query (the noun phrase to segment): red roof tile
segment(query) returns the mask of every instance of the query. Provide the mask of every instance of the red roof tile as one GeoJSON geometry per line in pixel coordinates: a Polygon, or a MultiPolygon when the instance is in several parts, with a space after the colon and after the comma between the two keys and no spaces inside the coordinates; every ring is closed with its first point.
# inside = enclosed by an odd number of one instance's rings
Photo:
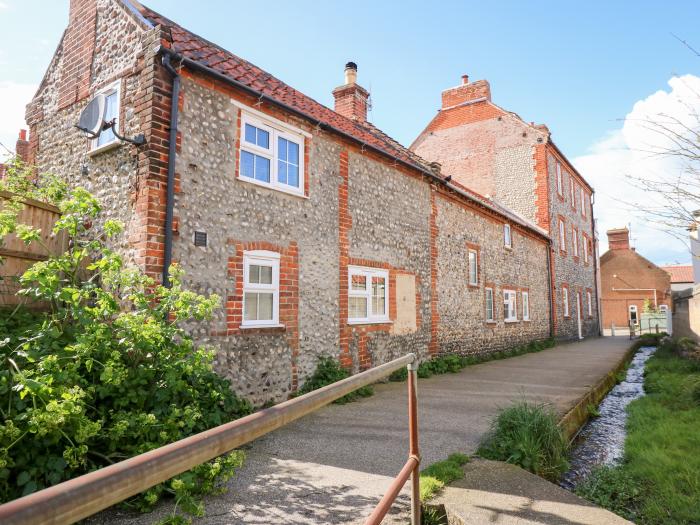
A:
{"type": "Polygon", "coordinates": [[[662,266],[661,268],[671,275],[671,283],[690,283],[694,282],[693,269],[692,265],[676,265],[672,266],[662,266]]]}

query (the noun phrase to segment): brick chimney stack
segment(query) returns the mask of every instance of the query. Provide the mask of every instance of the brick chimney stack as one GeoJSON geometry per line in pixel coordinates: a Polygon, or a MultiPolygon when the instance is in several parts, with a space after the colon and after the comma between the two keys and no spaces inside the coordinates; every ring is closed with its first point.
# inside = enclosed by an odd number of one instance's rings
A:
{"type": "Polygon", "coordinates": [[[58,89],[58,108],[61,109],[85,98],[89,95],[92,65],[96,34],[96,17],[97,11],[96,0],[70,0],[69,19],[68,26],[64,35],[62,64],[58,89]]]}
{"type": "Polygon", "coordinates": [[[29,142],[27,139],[27,130],[21,129],[19,132],[19,136],[15,148],[16,155],[24,162],[28,162],[29,154],[29,142]]]}
{"type": "Polygon", "coordinates": [[[629,235],[629,230],[626,228],[621,228],[619,229],[612,229],[607,231],[608,242],[609,244],[609,249],[614,250],[630,250],[629,235]]]}
{"type": "Polygon", "coordinates": [[[485,80],[480,80],[470,83],[468,75],[461,76],[462,81],[461,85],[442,91],[442,109],[453,107],[464,103],[482,99],[491,100],[490,84],[485,80]]]}
{"type": "Polygon", "coordinates": [[[335,111],[340,114],[351,119],[366,123],[369,100],[369,92],[357,84],[357,65],[353,62],[348,62],[345,67],[345,84],[334,89],[332,93],[335,99],[335,111]]]}

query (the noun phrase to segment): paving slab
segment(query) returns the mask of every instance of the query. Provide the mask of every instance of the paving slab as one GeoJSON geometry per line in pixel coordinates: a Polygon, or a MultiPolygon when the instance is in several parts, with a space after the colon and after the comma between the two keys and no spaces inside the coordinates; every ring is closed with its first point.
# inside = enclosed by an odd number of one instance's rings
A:
{"type": "Polygon", "coordinates": [[[464,466],[465,477],[451,484],[429,503],[436,506],[443,506],[450,525],[481,525],[485,524],[508,525],[632,525],[630,522],[577,496],[566,490],[516,466],[501,462],[484,460],[476,458],[464,466]]]}
{"type": "MultiPolygon", "coordinates": [[[[349,404],[328,406],[257,440],[246,448],[248,455],[245,465],[231,481],[227,494],[206,498],[207,515],[194,523],[218,525],[225,523],[276,524],[359,523],[370,513],[406,460],[408,445],[407,393],[405,383],[386,383],[375,386],[375,395],[349,404]]],[[[518,400],[551,403],[562,416],[583,395],[618,363],[630,346],[630,339],[606,337],[565,344],[536,353],[470,366],[457,373],[418,380],[420,444],[424,466],[443,459],[453,452],[473,453],[489,427],[490,421],[498,409],[518,400]]],[[[105,512],[92,519],[92,523],[153,523],[171,511],[166,503],[151,514],[139,516],[118,511],[105,512]]],[[[404,522],[409,499],[404,491],[395,509],[396,513],[388,522],[404,522]]]]}

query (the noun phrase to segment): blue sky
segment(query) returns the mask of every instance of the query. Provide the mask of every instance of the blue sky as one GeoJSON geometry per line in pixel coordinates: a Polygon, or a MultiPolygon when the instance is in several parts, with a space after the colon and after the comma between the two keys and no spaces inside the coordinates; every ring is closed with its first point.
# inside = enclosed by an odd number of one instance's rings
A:
{"type": "MultiPolygon", "coordinates": [[[[661,90],[671,91],[668,81],[675,75],[700,74],[700,59],[670,35],[674,33],[700,48],[697,22],[700,18],[700,1],[557,2],[486,2],[364,1],[346,2],[282,1],[255,2],[151,0],[144,3],[204,37],[244,57],[325,104],[332,106],[331,90],[342,82],[343,63],[351,59],[359,64],[358,81],[372,92],[373,108],[370,120],[401,142],[409,145],[438,109],[441,90],[458,84],[464,72],[473,80],[487,78],[491,84],[494,102],[515,112],[528,121],[547,124],[560,148],[573,160],[590,154],[599,142],[620,129],[634,105],[661,90]]],[[[39,82],[67,22],[68,1],[0,0],[0,83],[22,85],[25,93],[39,82]]],[[[683,255],[679,245],[666,254],[650,242],[655,262],[672,262],[683,255]]],[[[0,131],[0,142],[14,142],[15,131],[8,131],[9,118],[0,131]]],[[[590,176],[605,185],[610,178],[595,174],[590,176]]],[[[604,217],[606,209],[597,209],[598,217],[604,217]]]]}

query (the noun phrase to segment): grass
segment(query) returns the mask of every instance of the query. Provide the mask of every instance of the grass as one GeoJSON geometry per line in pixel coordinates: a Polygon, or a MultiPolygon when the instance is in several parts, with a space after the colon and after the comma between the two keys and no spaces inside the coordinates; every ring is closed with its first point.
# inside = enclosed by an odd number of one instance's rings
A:
{"type": "Polygon", "coordinates": [[[420,476],[420,491],[421,501],[425,502],[430,499],[446,485],[453,481],[464,478],[464,473],[461,467],[469,461],[469,456],[459,453],[449,455],[448,459],[434,463],[421,471],[420,476]]]}
{"type": "Polygon", "coordinates": [[[680,356],[688,349],[676,342],[665,342],[648,361],[645,372],[645,388],[647,395],[631,403],[628,408],[627,432],[624,459],[620,466],[598,469],[577,490],[578,494],[641,525],[675,525],[700,523],[700,404],[695,397],[695,390],[700,382],[700,362],[680,356]]]}
{"type": "MultiPolygon", "coordinates": [[[[545,349],[553,347],[556,343],[554,339],[550,339],[534,341],[524,345],[501,351],[469,355],[464,356],[453,354],[436,357],[426,361],[420,364],[417,372],[418,378],[428,378],[434,375],[452,373],[456,373],[468,366],[494,360],[508,358],[529,353],[538,352],[545,349]]],[[[405,381],[407,378],[407,369],[400,369],[389,376],[389,381],[405,381]]]]}
{"type": "Polygon", "coordinates": [[[559,425],[557,416],[553,409],[545,405],[520,401],[499,411],[491,425],[491,429],[482,442],[478,451],[479,456],[489,459],[503,461],[517,465],[548,480],[555,481],[568,469],[567,453],[568,443],[559,425]]]}

